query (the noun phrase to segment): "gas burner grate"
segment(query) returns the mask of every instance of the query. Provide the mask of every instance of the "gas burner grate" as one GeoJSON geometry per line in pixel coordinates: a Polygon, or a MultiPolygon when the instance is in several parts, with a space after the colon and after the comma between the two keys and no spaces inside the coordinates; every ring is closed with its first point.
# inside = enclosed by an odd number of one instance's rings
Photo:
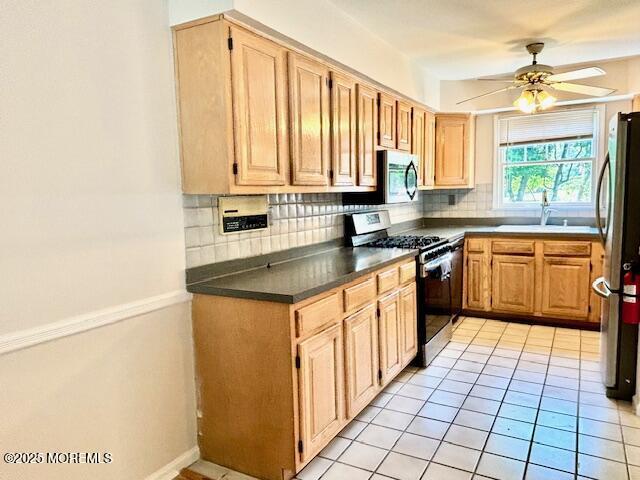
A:
{"type": "Polygon", "coordinates": [[[403,236],[397,236],[382,238],[366,244],[365,246],[381,248],[396,248],[419,249],[427,247],[442,240],[440,237],[434,236],[405,235],[403,236]]]}

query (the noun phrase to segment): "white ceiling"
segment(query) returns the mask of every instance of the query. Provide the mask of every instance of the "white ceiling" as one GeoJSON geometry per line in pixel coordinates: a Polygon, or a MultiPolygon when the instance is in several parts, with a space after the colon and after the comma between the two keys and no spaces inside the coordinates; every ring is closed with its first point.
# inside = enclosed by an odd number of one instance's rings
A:
{"type": "Polygon", "coordinates": [[[386,0],[330,0],[339,8],[406,55],[431,74],[441,79],[450,80],[474,78],[511,72],[531,62],[531,58],[523,47],[533,41],[544,41],[547,45],[538,59],[540,63],[556,66],[640,55],[640,0],[386,0]]]}

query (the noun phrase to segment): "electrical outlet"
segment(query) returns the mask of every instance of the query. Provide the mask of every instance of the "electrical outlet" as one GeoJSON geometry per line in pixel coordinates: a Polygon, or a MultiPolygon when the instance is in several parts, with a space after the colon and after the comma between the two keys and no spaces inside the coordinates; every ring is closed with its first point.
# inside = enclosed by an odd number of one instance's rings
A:
{"type": "Polygon", "coordinates": [[[456,205],[456,199],[455,194],[449,194],[448,197],[448,204],[449,206],[453,206],[456,205]]]}

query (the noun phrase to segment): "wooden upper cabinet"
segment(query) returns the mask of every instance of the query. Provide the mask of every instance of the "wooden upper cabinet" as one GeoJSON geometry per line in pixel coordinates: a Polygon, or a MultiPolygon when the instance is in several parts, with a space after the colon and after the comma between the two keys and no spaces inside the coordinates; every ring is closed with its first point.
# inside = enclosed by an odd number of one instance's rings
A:
{"type": "Polygon", "coordinates": [[[222,16],[199,23],[174,27],[175,71],[180,143],[180,154],[183,192],[191,194],[255,194],[371,191],[377,186],[376,152],[381,148],[398,148],[409,151],[412,147],[413,130],[410,105],[361,82],[328,61],[287,46],[283,42],[266,37],[222,16]]]}
{"type": "Polygon", "coordinates": [[[530,314],[534,314],[535,268],[535,260],[534,256],[506,255],[493,255],[492,262],[492,309],[496,311],[530,314]]]}
{"type": "Polygon", "coordinates": [[[322,332],[299,344],[298,349],[298,354],[300,358],[300,367],[298,372],[300,439],[303,443],[303,450],[301,454],[301,461],[305,462],[312,457],[334,436],[339,432],[343,425],[344,411],[343,340],[342,325],[337,325],[322,332]]]}
{"type": "Polygon", "coordinates": [[[424,109],[413,107],[412,118],[412,144],[411,153],[419,158],[417,167],[418,171],[418,186],[423,186],[425,180],[424,173],[424,169],[426,150],[426,112],[424,109]]]}
{"type": "Polygon", "coordinates": [[[378,377],[379,364],[378,357],[378,332],[376,314],[374,305],[370,305],[344,320],[345,354],[345,363],[347,398],[347,418],[354,418],[373,398],[377,393],[379,388],[378,377]]]}
{"type": "Polygon", "coordinates": [[[403,366],[409,363],[416,355],[418,342],[417,333],[417,294],[416,283],[414,282],[401,289],[399,293],[400,311],[401,354],[402,364],[403,366]]]}
{"type": "Polygon", "coordinates": [[[474,117],[467,114],[436,114],[435,175],[435,187],[472,187],[474,180],[473,164],[474,160],[473,154],[475,137],[474,132],[474,117]]]}
{"type": "Polygon", "coordinates": [[[286,50],[275,43],[232,26],[230,32],[233,39],[233,48],[231,52],[231,68],[233,107],[233,121],[235,136],[235,155],[237,167],[236,185],[284,185],[286,178],[285,164],[289,161],[287,114],[286,50]]]}
{"type": "Polygon", "coordinates": [[[425,114],[425,149],[424,160],[422,166],[423,186],[430,189],[434,187],[435,179],[435,146],[436,142],[435,138],[436,132],[436,117],[434,113],[427,111],[425,114]]]}
{"type": "Polygon", "coordinates": [[[380,92],[378,97],[379,101],[378,143],[380,147],[396,149],[396,121],[397,117],[396,108],[396,99],[389,95],[380,92]]]}
{"type": "Polygon", "coordinates": [[[379,336],[381,380],[383,384],[387,383],[397,375],[402,369],[402,340],[400,302],[398,292],[394,293],[378,301],[379,319],[379,336]]]}
{"type": "Polygon", "coordinates": [[[376,149],[378,129],[378,112],[377,93],[374,89],[358,83],[356,88],[357,96],[357,153],[358,185],[363,186],[377,186],[376,149]]]}
{"type": "Polygon", "coordinates": [[[348,186],[357,185],[356,150],[356,83],[351,77],[331,71],[331,125],[333,185],[348,186]]]}
{"type": "Polygon", "coordinates": [[[298,54],[289,52],[289,97],[292,174],[292,184],[297,185],[328,185],[330,160],[329,97],[329,70],[325,65],[298,54]]]}
{"type": "Polygon", "coordinates": [[[411,151],[412,145],[412,109],[411,105],[405,102],[399,101],[397,103],[397,149],[407,151],[411,151]]]}
{"type": "Polygon", "coordinates": [[[589,315],[589,305],[591,289],[591,257],[584,258],[550,257],[545,256],[543,260],[542,275],[542,314],[557,317],[573,317],[586,320],[589,315]]]}

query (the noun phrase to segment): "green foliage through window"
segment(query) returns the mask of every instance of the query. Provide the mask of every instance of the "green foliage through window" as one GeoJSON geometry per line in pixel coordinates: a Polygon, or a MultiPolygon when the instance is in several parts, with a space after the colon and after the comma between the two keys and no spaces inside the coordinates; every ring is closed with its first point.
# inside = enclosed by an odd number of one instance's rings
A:
{"type": "Polygon", "coordinates": [[[530,202],[539,203],[542,198],[542,192],[546,190],[550,201],[560,203],[591,203],[594,153],[593,138],[500,147],[501,151],[503,178],[503,205],[530,202]]]}

